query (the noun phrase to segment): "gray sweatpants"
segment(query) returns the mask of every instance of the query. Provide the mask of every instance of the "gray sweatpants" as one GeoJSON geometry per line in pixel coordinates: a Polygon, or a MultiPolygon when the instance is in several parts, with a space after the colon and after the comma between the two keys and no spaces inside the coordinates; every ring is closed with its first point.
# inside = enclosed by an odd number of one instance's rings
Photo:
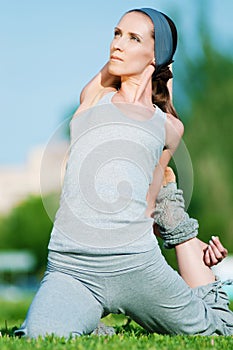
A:
{"type": "Polygon", "coordinates": [[[228,298],[221,286],[221,282],[217,281],[211,284],[193,289],[189,288],[180,276],[166,262],[161,253],[159,245],[146,253],[105,256],[80,255],[54,252],[50,251],[48,258],[48,267],[39,289],[30,307],[25,321],[20,330],[16,333],[33,337],[49,334],[66,337],[91,333],[96,327],[101,318],[110,313],[122,313],[129,316],[148,331],[163,334],[190,334],[210,335],[214,334],[229,335],[233,334],[233,314],[228,308],[228,298]]]}

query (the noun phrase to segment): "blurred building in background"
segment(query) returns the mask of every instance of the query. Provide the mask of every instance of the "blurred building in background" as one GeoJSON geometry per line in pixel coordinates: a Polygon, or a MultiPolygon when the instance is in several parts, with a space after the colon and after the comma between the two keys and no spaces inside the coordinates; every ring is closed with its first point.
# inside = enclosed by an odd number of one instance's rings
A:
{"type": "Polygon", "coordinates": [[[69,145],[67,141],[60,141],[48,146],[39,145],[30,150],[26,163],[21,165],[0,166],[0,213],[6,213],[10,211],[10,209],[18,204],[30,194],[37,195],[58,191],[61,187],[61,183],[64,176],[65,165],[69,145]]]}

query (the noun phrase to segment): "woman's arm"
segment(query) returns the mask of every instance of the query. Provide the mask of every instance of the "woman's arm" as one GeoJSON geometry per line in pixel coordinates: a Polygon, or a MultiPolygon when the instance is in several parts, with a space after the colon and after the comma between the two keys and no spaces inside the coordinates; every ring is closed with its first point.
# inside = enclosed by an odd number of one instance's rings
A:
{"type": "MultiPolygon", "coordinates": [[[[148,191],[146,199],[148,204],[147,210],[145,215],[150,216],[155,206],[155,201],[162,184],[164,177],[164,173],[166,168],[176,149],[179,144],[184,132],[184,127],[181,121],[170,114],[167,114],[167,120],[165,126],[166,138],[165,143],[166,149],[162,153],[161,157],[157,166],[154,171],[153,175],[153,179],[148,191]]],[[[168,89],[169,91],[170,97],[172,100],[173,90],[173,79],[170,79],[167,84],[168,89]]],[[[172,63],[169,67],[172,73],[172,63]]]]}
{"type": "Polygon", "coordinates": [[[165,170],[170,160],[178,146],[183,135],[184,127],[181,121],[170,114],[167,114],[167,118],[165,126],[166,134],[166,138],[165,143],[166,149],[163,151],[158,164],[155,168],[153,174],[153,178],[152,182],[149,187],[147,194],[146,200],[148,205],[146,211],[146,216],[151,216],[152,213],[155,207],[156,198],[160,190],[161,186],[163,182],[165,170]]]}
{"type": "Polygon", "coordinates": [[[114,76],[110,74],[108,69],[109,63],[106,63],[104,66],[96,76],[88,83],[86,85],[83,89],[80,95],[80,105],[75,113],[75,115],[83,110],[91,107],[94,106],[105,93],[116,90],[120,83],[120,77],[114,76]]]}
{"type": "MultiPolygon", "coordinates": [[[[175,174],[171,168],[167,167],[165,170],[163,182],[162,193],[160,193],[159,208],[155,214],[156,216],[156,221],[163,226],[159,227],[156,223],[154,226],[154,234],[164,239],[167,247],[174,243],[179,244],[183,241],[191,239],[193,235],[191,229],[195,227],[192,225],[190,226],[192,219],[185,213],[184,206],[184,201],[182,191],[173,186],[173,187],[168,188],[169,184],[176,184],[176,179],[175,174]]],[[[200,251],[201,249],[204,264],[209,267],[216,265],[226,257],[228,253],[226,248],[221,243],[219,237],[212,236],[208,244],[197,238],[195,238],[199,245],[200,251]]]]}

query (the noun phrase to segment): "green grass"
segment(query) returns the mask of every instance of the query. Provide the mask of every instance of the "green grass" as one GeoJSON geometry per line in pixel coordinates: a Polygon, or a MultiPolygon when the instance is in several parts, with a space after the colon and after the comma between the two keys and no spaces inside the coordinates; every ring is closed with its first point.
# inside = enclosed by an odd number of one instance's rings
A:
{"type": "Polygon", "coordinates": [[[0,301],[0,331],[1,329],[0,346],[0,350],[30,350],[44,349],[51,350],[93,350],[91,349],[100,350],[134,350],[138,349],[149,350],[192,350],[209,349],[214,350],[233,349],[233,337],[213,336],[208,337],[194,336],[163,336],[155,334],[149,334],[134,322],[130,322],[122,315],[110,315],[103,320],[106,324],[115,326],[117,334],[113,336],[97,336],[93,335],[80,337],[76,339],[66,339],[49,336],[44,339],[39,338],[38,340],[30,339],[16,338],[12,336],[15,327],[19,327],[23,320],[31,300],[29,297],[27,300],[15,302],[0,301]]]}

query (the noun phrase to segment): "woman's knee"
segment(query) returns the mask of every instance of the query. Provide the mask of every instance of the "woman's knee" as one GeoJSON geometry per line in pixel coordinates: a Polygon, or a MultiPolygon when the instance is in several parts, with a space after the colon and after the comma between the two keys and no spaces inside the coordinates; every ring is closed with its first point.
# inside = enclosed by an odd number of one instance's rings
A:
{"type": "Polygon", "coordinates": [[[57,336],[71,337],[91,333],[97,326],[103,312],[103,307],[86,287],[79,281],[69,276],[58,274],[60,273],[52,273],[44,279],[29,309],[24,326],[25,327],[18,330],[18,335],[20,335],[20,331],[30,338],[35,338],[39,336],[45,337],[44,336],[53,334],[57,336]]]}

